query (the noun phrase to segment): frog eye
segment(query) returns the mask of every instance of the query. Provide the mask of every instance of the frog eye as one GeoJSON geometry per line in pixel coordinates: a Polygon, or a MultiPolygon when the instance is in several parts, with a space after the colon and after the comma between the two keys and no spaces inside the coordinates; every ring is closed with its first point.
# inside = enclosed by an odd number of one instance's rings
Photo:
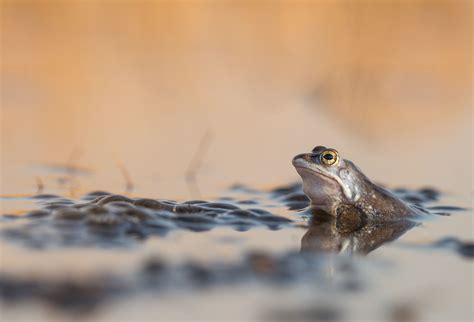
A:
{"type": "Polygon", "coordinates": [[[328,150],[323,151],[320,155],[320,161],[325,165],[331,166],[336,164],[338,162],[339,158],[338,153],[337,151],[328,149],[328,150]]]}

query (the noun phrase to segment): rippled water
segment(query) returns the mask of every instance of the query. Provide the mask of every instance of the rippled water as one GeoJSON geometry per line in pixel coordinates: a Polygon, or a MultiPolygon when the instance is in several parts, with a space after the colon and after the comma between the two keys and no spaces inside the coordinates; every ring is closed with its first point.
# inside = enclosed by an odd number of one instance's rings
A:
{"type": "Polygon", "coordinates": [[[0,227],[2,258],[10,259],[1,266],[0,286],[3,302],[2,312],[7,320],[15,318],[40,320],[85,318],[105,320],[159,318],[165,320],[176,319],[301,320],[351,320],[366,319],[400,321],[446,317],[464,319],[470,316],[472,294],[464,279],[471,274],[474,245],[465,241],[470,232],[452,228],[471,224],[470,211],[444,204],[450,200],[431,189],[410,190],[395,189],[400,198],[423,206],[431,213],[418,221],[403,220],[377,224],[357,234],[340,234],[332,220],[304,210],[308,203],[298,183],[262,191],[239,185],[227,190],[223,196],[211,202],[197,200],[177,203],[173,201],[111,195],[105,192],[90,193],[77,200],[46,194],[29,197],[2,199],[6,203],[29,205],[32,209],[13,214],[4,214],[0,227]],[[25,312],[22,308],[26,305],[31,309],[25,312]]]}

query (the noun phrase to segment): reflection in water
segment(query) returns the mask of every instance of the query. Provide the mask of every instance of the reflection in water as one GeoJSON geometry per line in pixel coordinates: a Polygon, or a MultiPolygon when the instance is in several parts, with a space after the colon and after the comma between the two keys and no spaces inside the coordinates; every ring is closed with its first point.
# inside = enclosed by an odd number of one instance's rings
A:
{"type": "MultiPolygon", "coordinates": [[[[32,205],[32,210],[22,215],[4,214],[0,219],[0,253],[10,260],[0,272],[0,301],[9,305],[16,304],[23,309],[28,301],[42,303],[74,318],[80,313],[96,319],[97,309],[111,310],[123,300],[148,310],[142,296],[149,294],[153,299],[173,297],[176,291],[183,291],[180,295],[193,296],[194,302],[217,290],[220,296],[236,291],[237,285],[247,292],[249,287],[262,291],[269,285],[273,296],[265,297],[272,301],[283,296],[274,296],[275,287],[307,296],[300,286],[309,287],[311,295],[328,297],[329,291],[338,298],[355,292],[362,297],[371,295],[379,288],[371,288],[368,282],[375,283],[376,266],[360,266],[358,259],[347,256],[327,256],[322,252],[340,252],[345,250],[354,253],[367,254],[384,243],[395,240],[418,223],[410,220],[369,220],[346,207],[335,216],[313,211],[308,230],[302,239],[300,252],[294,249],[301,234],[300,225],[305,217],[287,209],[308,205],[308,201],[302,193],[300,184],[289,184],[266,192],[239,185],[233,186],[234,193],[212,201],[194,200],[179,202],[110,194],[98,191],[89,193],[78,200],[45,194],[23,199],[22,203],[35,200],[40,204],[32,205]],[[215,257],[221,249],[235,254],[235,258],[215,257]],[[66,258],[70,264],[58,264],[57,258],[66,258]],[[204,248],[210,256],[204,260],[200,257],[204,248]],[[262,246],[268,240],[275,251],[262,246]],[[59,267],[60,272],[50,276],[53,267],[59,267]],[[288,243],[284,240],[291,240],[291,248],[285,248],[288,243]],[[32,267],[34,274],[27,272],[26,268],[32,267]]],[[[272,302],[270,307],[278,308],[271,316],[271,320],[296,320],[320,320],[324,317],[335,316],[350,309],[342,306],[328,307],[310,302],[310,310],[282,310],[272,302]]],[[[420,206],[431,205],[430,213],[460,210],[455,207],[433,204],[439,194],[431,189],[410,190],[398,189],[394,192],[405,201],[417,202],[420,206]]],[[[426,247],[448,247],[466,258],[472,257],[473,245],[451,238],[426,247]]]]}
{"type": "Polygon", "coordinates": [[[335,217],[323,212],[319,212],[313,211],[309,229],[302,238],[301,243],[301,252],[339,252],[348,251],[352,253],[367,254],[379,247],[385,243],[393,241],[397,239],[419,223],[408,219],[390,220],[367,220],[367,219],[350,215],[348,216],[342,215],[335,217]]]}

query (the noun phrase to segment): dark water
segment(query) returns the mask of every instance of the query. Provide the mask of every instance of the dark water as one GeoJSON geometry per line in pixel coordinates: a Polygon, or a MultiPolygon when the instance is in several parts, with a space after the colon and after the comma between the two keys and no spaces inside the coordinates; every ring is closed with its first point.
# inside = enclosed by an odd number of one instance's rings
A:
{"type": "MultiPolygon", "coordinates": [[[[211,201],[195,200],[180,202],[169,200],[141,198],[96,191],[75,199],[48,194],[41,194],[25,198],[2,199],[6,202],[33,202],[31,209],[18,214],[4,213],[0,226],[2,250],[17,253],[17,263],[3,264],[0,279],[0,291],[7,317],[24,318],[21,309],[27,306],[42,318],[56,317],[112,320],[122,315],[117,308],[126,304],[139,310],[127,312],[129,317],[148,317],[165,310],[167,319],[193,319],[192,315],[181,313],[181,300],[173,302],[173,298],[185,299],[203,307],[196,310],[206,319],[271,320],[285,321],[292,320],[330,321],[363,318],[391,320],[406,320],[429,316],[423,305],[407,301],[403,285],[407,281],[395,275],[404,273],[403,265],[422,264],[403,257],[429,257],[432,262],[449,257],[457,269],[463,271],[474,256],[474,244],[443,233],[433,240],[404,241],[404,236],[420,236],[426,225],[459,220],[470,213],[461,207],[445,206],[438,200],[444,196],[435,189],[393,189],[399,197],[425,211],[423,218],[371,222],[352,227],[352,222],[311,211],[298,183],[267,190],[259,190],[236,184],[223,196],[211,201]],[[381,291],[389,291],[389,297],[369,310],[354,307],[354,299],[347,302],[330,300],[342,297],[368,297],[375,301],[381,291]],[[245,292],[265,299],[262,306],[247,302],[245,292]],[[306,299],[301,301],[286,300],[283,305],[271,305],[283,295],[306,299]],[[225,307],[232,304],[246,312],[231,316],[225,307]],[[239,301],[222,303],[235,294],[243,296],[239,301]],[[307,293],[325,298],[323,302],[307,297],[307,293]],[[204,309],[211,303],[215,304],[212,315],[204,309]],[[386,246],[399,255],[384,255],[386,246]],[[377,249],[382,256],[364,257],[377,249]],[[106,253],[113,258],[100,259],[106,253]],[[64,258],[62,263],[55,262],[59,257],[64,258]],[[399,286],[386,286],[395,281],[399,286]]],[[[453,284],[451,274],[443,275],[444,282],[425,280],[426,287],[438,287],[453,284]]]]}

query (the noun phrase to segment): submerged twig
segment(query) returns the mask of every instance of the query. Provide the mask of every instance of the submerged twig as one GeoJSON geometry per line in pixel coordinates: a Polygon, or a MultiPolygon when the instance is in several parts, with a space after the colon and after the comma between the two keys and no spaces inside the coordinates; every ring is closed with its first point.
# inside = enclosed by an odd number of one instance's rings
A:
{"type": "Polygon", "coordinates": [[[68,186],[70,196],[73,197],[75,196],[75,193],[78,188],[78,183],[76,179],[77,168],[75,165],[82,154],[82,150],[77,147],[75,147],[71,152],[67,160],[66,164],[67,176],[66,181],[69,185],[68,186]]]}
{"type": "Polygon", "coordinates": [[[59,189],[64,189],[68,190],[70,197],[75,197],[76,193],[79,188],[79,182],[77,179],[77,175],[90,173],[88,169],[78,166],[77,167],[77,162],[81,155],[82,155],[82,151],[77,147],[72,150],[67,159],[64,163],[46,165],[47,168],[54,171],[58,171],[62,174],[56,178],[56,180],[59,186],[59,189]]]}
{"type": "Polygon", "coordinates": [[[41,178],[38,176],[35,177],[36,187],[36,193],[39,194],[43,193],[45,187],[43,182],[41,178]]]}
{"type": "Polygon", "coordinates": [[[117,161],[117,165],[125,181],[125,192],[126,194],[130,194],[133,190],[134,188],[134,184],[129,172],[125,165],[120,161],[117,161]]]}
{"type": "Polygon", "coordinates": [[[212,137],[212,132],[208,129],[204,134],[199,142],[198,146],[191,160],[185,173],[185,178],[188,188],[192,197],[200,197],[201,195],[198,181],[197,180],[197,175],[201,168],[202,164],[203,158],[209,147],[212,137]]]}

